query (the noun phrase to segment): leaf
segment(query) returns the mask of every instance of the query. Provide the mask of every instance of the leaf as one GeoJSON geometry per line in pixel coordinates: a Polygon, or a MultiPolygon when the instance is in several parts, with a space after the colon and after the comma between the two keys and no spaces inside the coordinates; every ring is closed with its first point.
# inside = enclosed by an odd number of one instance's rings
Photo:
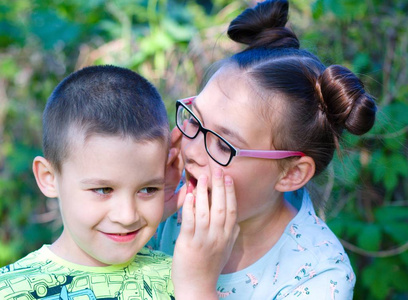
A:
{"type": "Polygon", "coordinates": [[[379,250],[382,235],[381,232],[381,228],[376,224],[370,224],[364,225],[360,233],[357,237],[357,245],[365,250],[370,251],[375,251],[379,250]]]}
{"type": "Polygon", "coordinates": [[[18,67],[14,59],[10,57],[6,57],[1,60],[0,61],[0,74],[1,74],[3,78],[12,79],[16,75],[18,71],[18,67]]]}
{"type": "Polygon", "coordinates": [[[338,218],[331,220],[327,222],[327,223],[329,227],[333,232],[334,234],[338,236],[342,236],[343,234],[344,228],[345,228],[344,224],[344,220],[340,219],[341,218],[338,218]]]}
{"type": "MultiPolygon", "coordinates": [[[[374,260],[372,264],[368,265],[362,272],[361,280],[363,284],[371,293],[363,299],[373,299],[372,296],[376,299],[387,299],[387,295],[389,295],[391,290],[397,286],[400,286],[401,284],[400,280],[395,280],[394,276],[395,277],[401,275],[400,261],[395,257],[391,257],[387,258],[383,258],[374,260]]],[[[407,277],[404,276],[400,278],[404,279],[407,277]]]]}
{"type": "MultiPolygon", "coordinates": [[[[393,274],[389,272],[388,268],[385,268],[381,262],[375,261],[374,263],[365,268],[362,272],[362,282],[365,287],[370,291],[371,291],[371,295],[377,299],[385,299],[389,293],[391,288],[389,284],[391,280],[390,275],[393,274]]],[[[367,299],[371,299],[368,296],[367,299]]]]}
{"type": "Polygon", "coordinates": [[[375,183],[383,183],[385,187],[388,191],[392,191],[397,185],[399,181],[399,176],[408,177],[408,162],[400,153],[392,154],[388,155],[382,151],[378,151],[373,154],[372,159],[372,163],[369,168],[373,173],[373,178],[375,183]]]}
{"type": "Polygon", "coordinates": [[[403,270],[402,271],[400,266],[399,269],[399,270],[394,273],[394,276],[392,276],[392,285],[398,290],[402,291],[406,291],[406,289],[408,281],[408,274],[407,269],[403,270]]]}
{"type": "Polygon", "coordinates": [[[368,53],[358,53],[354,59],[353,62],[353,71],[357,73],[360,73],[364,71],[365,70],[367,70],[370,65],[371,61],[369,56],[368,53]]]}
{"type": "Polygon", "coordinates": [[[13,148],[9,149],[9,152],[7,156],[8,161],[15,175],[20,174],[26,172],[31,172],[32,161],[35,156],[40,154],[38,149],[35,149],[25,145],[21,144],[16,144],[13,148]]]}
{"type": "Polygon", "coordinates": [[[70,44],[77,40],[80,34],[80,26],[74,23],[67,21],[63,19],[53,11],[49,10],[35,11],[31,16],[31,25],[30,27],[32,32],[39,37],[43,44],[45,49],[51,49],[58,43],[63,43],[63,45],[70,44]]]}
{"type": "Polygon", "coordinates": [[[408,118],[406,117],[406,113],[408,110],[408,104],[404,102],[398,102],[400,101],[396,102],[393,102],[382,109],[382,117],[384,120],[385,126],[388,125],[387,127],[387,131],[392,132],[396,131],[408,125],[408,118]]]}
{"type": "Polygon", "coordinates": [[[357,236],[358,237],[361,231],[364,227],[365,223],[362,222],[358,220],[347,220],[345,223],[345,229],[348,237],[353,237],[357,236]]]}
{"type": "Polygon", "coordinates": [[[5,21],[1,20],[0,23],[0,47],[6,47],[11,44],[23,44],[24,36],[21,28],[10,22],[5,21]]]}
{"type": "Polygon", "coordinates": [[[173,20],[167,18],[163,20],[162,27],[166,29],[170,36],[171,36],[177,41],[185,41],[187,42],[191,40],[195,33],[195,31],[192,27],[188,26],[182,26],[178,24],[173,20]]]}
{"type": "Polygon", "coordinates": [[[373,213],[374,213],[375,219],[379,222],[385,225],[390,222],[396,222],[403,221],[408,222],[408,207],[392,206],[383,206],[375,209],[373,213]]]}
{"type": "Polygon", "coordinates": [[[408,251],[406,251],[400,255],[401,259],[407,269],[408,267],[408,251]]]}
{"type": "MultiPolygon", "coordinates": [[[[385,225],[384,226],[384,231],[391,236],[394,240],[395,241],[401,244],[406,243],[408,240],[408,223],[395,222],[391,222],[385,225]]],[[[398,245],[393,246],[396,247],[400,245],[398,245]]]]}
{"type": "Polygon", "coordinates": [[[169,49],[176,42],[162,29],[158,29],[153,31],[150,35],[144,38],[140,41],[140,50],[147,55],[154,55],[157,51],[161,51],[169,49]]]}
{"type": "Polygon", "coordinates": [[[319,19],[324,13],[324,0],[316,0],[311,6],[312,11],[312,15],[315,20],[319,19]]]}
{"type": "Polygon", "coordinates": [[[343,0],[326,0],[326,4],[327,3],[329,8],[339,19],[346,20],[352,20],[352,19],[364,16],[367,6],[364,2],[365,1],[343,0]]]}
{"type": "Polygon", "coordinates": [[[340,160],[336,154],[332,162],[336,180],[347,186],[355,187],[355,183],[358,179],[360,175],[360,169],[361,167],[359,153],[357,152],[351,152],[346,155],[344,155],[340,160]]]}

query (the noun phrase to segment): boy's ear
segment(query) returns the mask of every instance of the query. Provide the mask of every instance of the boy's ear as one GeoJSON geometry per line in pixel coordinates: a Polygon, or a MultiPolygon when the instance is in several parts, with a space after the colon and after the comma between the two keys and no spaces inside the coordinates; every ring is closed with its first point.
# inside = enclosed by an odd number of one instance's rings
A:
{"type": "Polygon", "coordinates": [[[315,162],[310,156],[304,156],[290,164],[290,167],[286,171],[281,179],[275,184],[275,189],[281,192],[285,192],[294,191],[304,186],[313,176],[315,172],[315,162]]]}
{"type": "Polygon", "coordinates": [[[42,193],[49,198],[58,198],[58,191],[56,181],[56,174],[54,169],[51,165],[48,160],[40,156],[34,157],[33,166],[33,172],[38,186],[42,193]]]}

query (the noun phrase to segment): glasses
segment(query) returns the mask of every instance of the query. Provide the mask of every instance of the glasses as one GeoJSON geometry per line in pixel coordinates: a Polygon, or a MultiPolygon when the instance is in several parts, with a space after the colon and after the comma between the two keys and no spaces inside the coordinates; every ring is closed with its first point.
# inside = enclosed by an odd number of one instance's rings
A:
{"type": "Polygon", "coordinates": [[[176,125],[185,137],[192,139],[196,138],[199,133],[202,132],[204,136],[204,142],[205,148],[208,154],[214,161],[223,166],[228,166],[234,156],[238,156],[268,159],[281,159],[298,156],[305,156],[304,153],[296,151],[272,150],[256,150],[240,149],[235,147],[217,133],[204,127],[199,119],[194,114],[189,107],[193,102],[196,96],[193,97],[177,100],[176,105],[176,125]]]}

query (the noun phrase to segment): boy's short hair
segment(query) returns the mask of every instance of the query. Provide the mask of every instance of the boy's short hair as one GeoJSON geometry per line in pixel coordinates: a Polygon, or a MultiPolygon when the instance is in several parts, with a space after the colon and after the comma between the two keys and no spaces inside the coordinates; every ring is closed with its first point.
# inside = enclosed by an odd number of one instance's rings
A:
{"type": "Polygon", "coordinates": [[[58,84],[49,98],[43,114],[43,149],[45,158],[49,161],[57,171],[61,171],[63,160],[67,158],[72,142],[72,132],[81,132],[87,138],[94,134],[112,136],[130,137],[138,141],[151,141],[160,139],[167,144],[169,136],[169,126],[165,106],[156,88],[144,78],[131,70],[114,66],[107,65],[105,66],[93,66],[84,68],[71,74],[58,84]]]}

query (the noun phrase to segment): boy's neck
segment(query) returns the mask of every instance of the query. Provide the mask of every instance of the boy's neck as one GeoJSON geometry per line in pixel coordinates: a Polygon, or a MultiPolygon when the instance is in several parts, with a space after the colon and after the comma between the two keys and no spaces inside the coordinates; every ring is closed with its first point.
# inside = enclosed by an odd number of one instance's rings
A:
{"type": "Polygon", "coordinates": [[[75,244],[72,244],[71,239],[65,239],[65,233],[66,235],[65,228],[60,236],[55,242],[50,245],[49,250],[53,252],[57,256],[66,261],[78,265],[92,267],[105,267],[109,265],[103,263],[94,259],[94,258],[89,256],[85,254],[81,257],[73,257],[71,249],[79,247],[75,244]]]}

